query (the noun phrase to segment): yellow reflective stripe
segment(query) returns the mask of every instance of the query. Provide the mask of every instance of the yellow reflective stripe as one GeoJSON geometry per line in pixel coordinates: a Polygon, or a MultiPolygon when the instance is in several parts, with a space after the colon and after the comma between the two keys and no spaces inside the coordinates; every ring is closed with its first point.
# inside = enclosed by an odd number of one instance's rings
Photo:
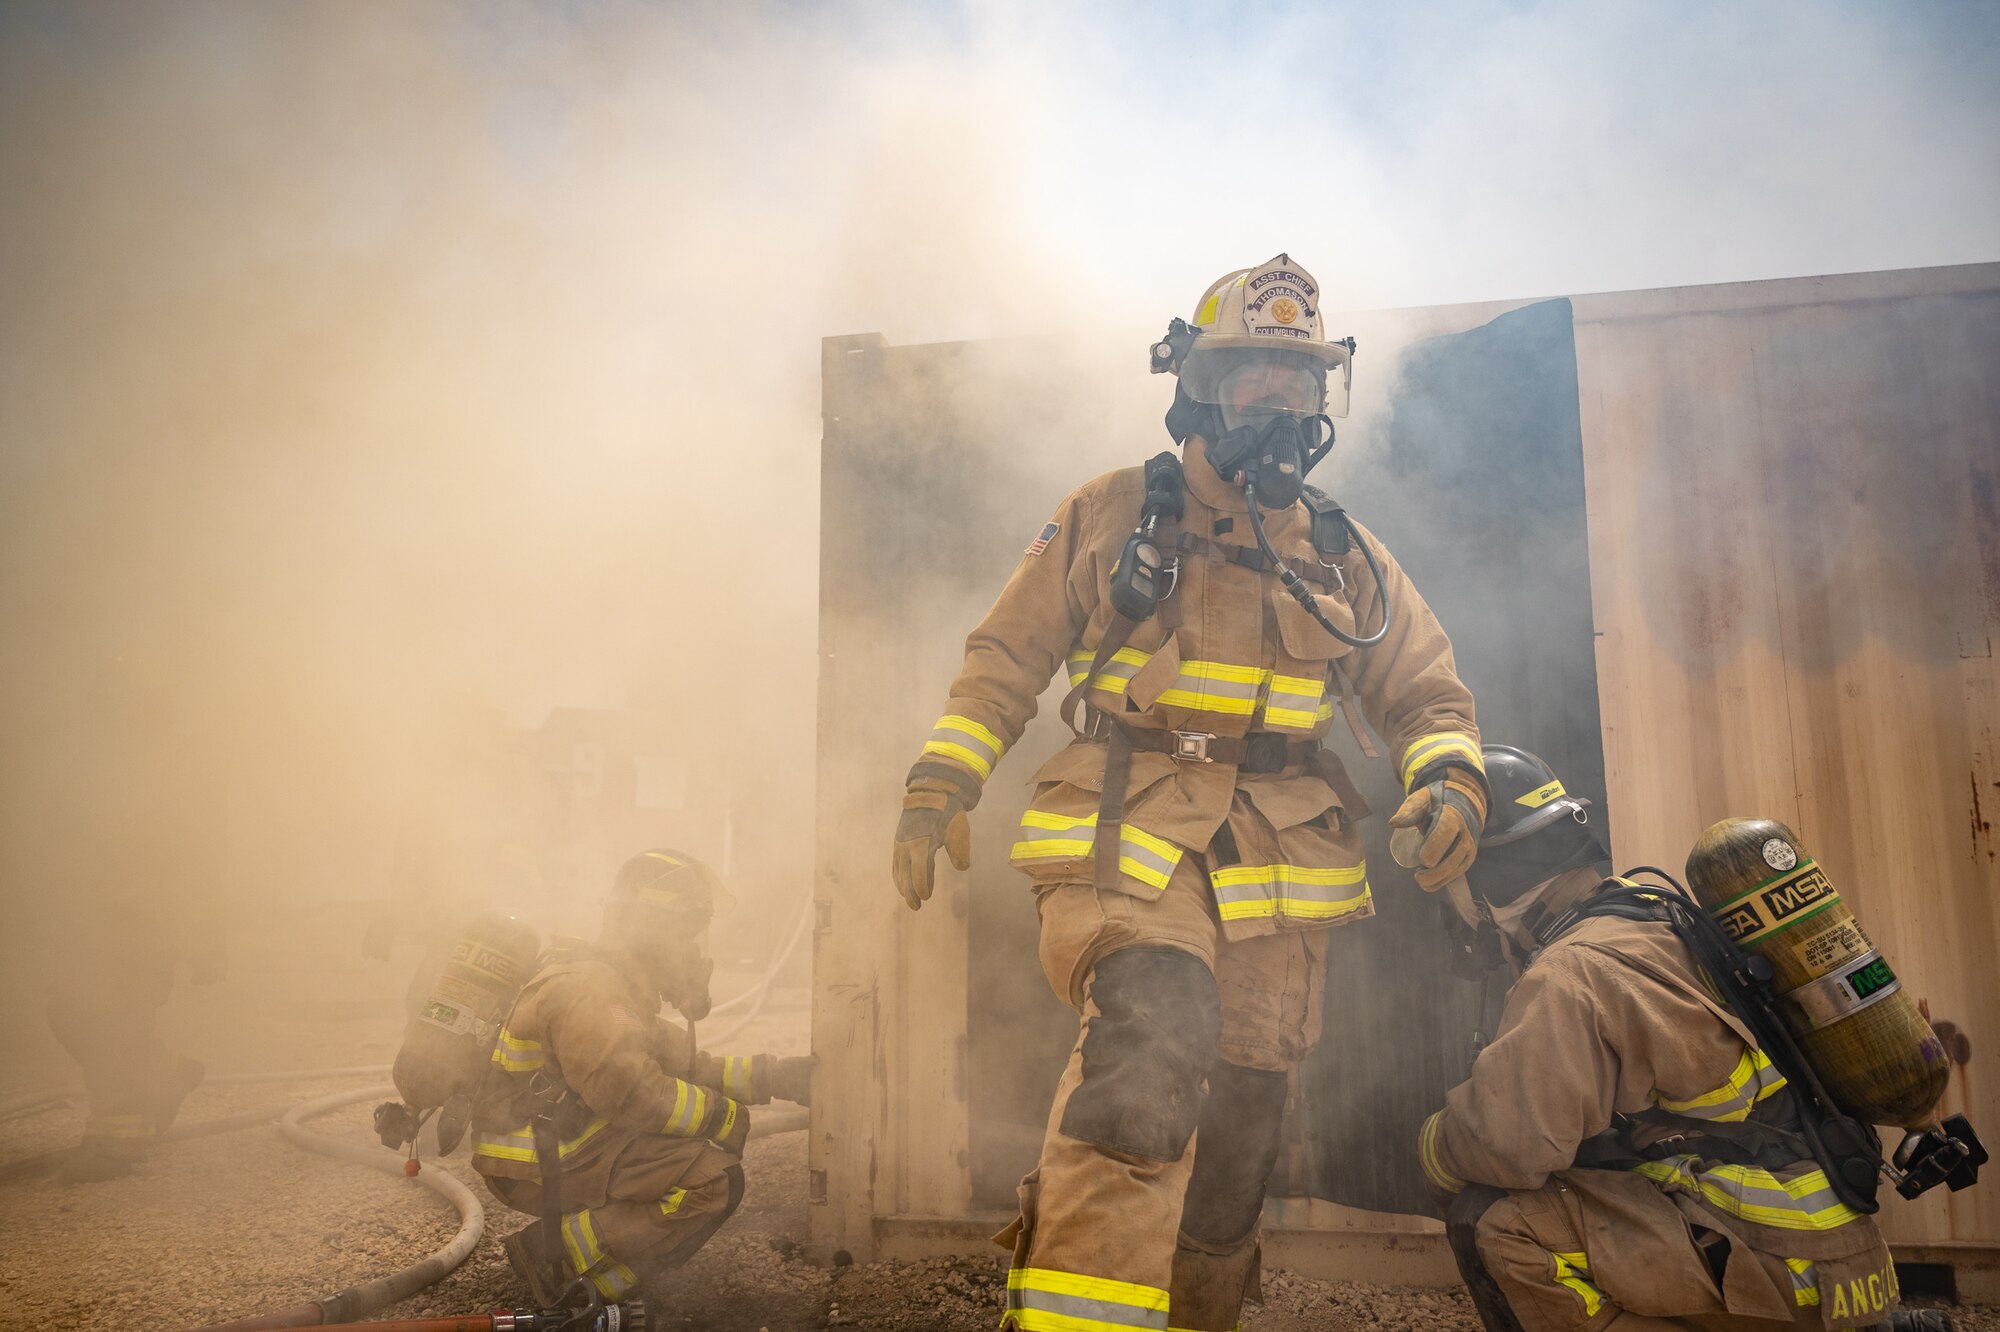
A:
{"type": "Polygon", "coordinates": [[[1077,818],[1046,813],[1031,808],[1022,815],[1020,825],[1024,835],[1016,841],[1010,852],[1010,860],[1017,861],[1038,859],[1086,857],[1092,853],[1096,816],[1077,818]]]}
{"type": "Polygon", "coordinates": [[[732,1056],[723,1058],[722,1082],[725,1094],[739,1100],[754,1100],[752,1084],[754,1067],[754,1057],[732,1056]]]}
{"type": "Polygon", "coordinates": [[[1820,1304],[1821,1300],[1816,1267],[1812,1260],[1805,1259],[1785,1258],[1784,1262],[1790,1274],[1795,1304],[1799,1306],[1812,1306],[1820,1304]]]}
{"type": "Polygon", "coordinates": [[[636,1274],[628,1267],[610,1256],[600,1241],[589,1209],[564,1216],[561,1228],[565,1245],[570,1256],[573,1271],[588,1278],[605,1298],[617,1299],[636,1285],[636,1274]]]}
{"type": "Polygon", "coordinates": [[[1311,730],[1320,723],[1323,705],[1326,717],[1331,717],[1331,704],[1324,704],[1325,680],[1274,674],[1270,678],[1262,718],[1267,725],[1275,729],[1311,730]]]}
{"type": "Polygon", "coordinates": [[[1830,1231],[1858,1218],[1858,1214],[1837,1199],[1823,1170],[1813,1169],[1787,1179],[1756,1167],[1722,1164],[1706,1165],[1696,1156],[1682,1155],[1638,1164],[1633,1169],[1670,1190],[1693,1193],[1729,1215],[1777,1229],[1830,1231]]]}
{"type": "Polygon", "coordinates": [[[729,1135],[735,1124],[738,1114],[738,1104],[733,1100],[724,1097],[723,1104],[724,1109],[722,1121],[715,1133],[711,1136],[717,1139],[726,1139],[729,1135]]]}
{"type": "Polygon", "coordinates": [[[679,1211],[687,1195],[688,1191],[684,1188],[674,1188],[659,1201],[659,1210],[664,1215],[672,1215],[679,1211]]]}
{"type": "Polygon", "coordinates": [[[508,1072],[532,1072],[544,1068],[546,1061],[540,1041],[517,1038],[504,1026],[498,1035],[491,1058],[492,1062],[508,1072]]]}
{"type": "Polygon", "coordinates": [[[565,1157],[580,1148],[609,1126],[609,1120],[599,1118],[590,1123],[578,1136],[559,1144],[559,1156],[565,1157]]]}
{"type": "Polygon", "coordinates": [[[1372,901],[1364,863],[1351,867],[1308,867],[1286,864],[1230,866],[1209,871],[1221,919],[1234,920],[1282,915],[1294,919],[1333,920],[1361,909],[1372,901]]]}
{"type": "Polygon", "coordinates": [[[1195,660],[1183,662],[1174,684],[1160,694],[1156,700],[1157,704],[1235,716],[1247,716],[1254,713],[1270,673],[1263,668],[1195,660]]]}
{"type": "Polygon", "coordinates": [[[1447,757],[1456,758],[1483,774],[1483,762],[1477,743],[1466,733],[1444,732],[1420,736],[1406,749],[1401,768],[1401,780],[1406,791],[1422,767],[1447,757]]]}
{"type": "Polygon", "coordinates": [[[532,1163],[539,1160],[530,1132],[522,1131],[516,1133],[502,1134],[475,1133],[474,1155],[532,1163]],[[523,1137],[527,1138],[525,1143],[516,1140],[523,1137]]]}
{"type": "Polygon", "coordinates": [[[1006,743],[987,727],[970,718],[948,713],[939,720],[921,752],[940,754],[963,763],[974,771],[983,780],[991,775],[992,769],[1006,749],[1006,743]]]}
{"type": "Polygon", "coordinates": [[[1025,1332],[1127,1332],[1131,1329],[1168,1332],[1168,1291],[1122,1281],[1041,1268],[1016,1268],[1009,1272],[1006,1310],[1001,1327],[1016,1327],[1025,1332]]]}
{"type": "MultiPolygon", "coordinates": [[[[532,1127],[523,1127],[503,1133],[474,1132],[474,1153],[495,1158],[538,1163],[539,1156],[535,1146],[532,1127]]],[[[609,1120],[598,1118],[589,1123],[576,1137],[559,1143],[559,1157],[565,1158],[589,1142],[609,1125],[609,1120]]]]}
{"type": "MultiPolygon", "coordinates": [[[[1124,693],[1133,675],[1151,659],[1152,653],[1126,646],[1115,652],[1099,673],[1092,687],[1114,694],[1124,693]]],[[[1082,683],[1095,656],[1095,649],[1085,648],[1071,653],[1068,659],[1068,675],[1072,687],[1082,683]]]]}
{"type": "Polygon", "coordinates": [[[1559,780],[1553,780],[1537,789],[1517,798],[1514,803],[1530,809],[1537,809],[1558,797],[1567,793],[1559,780]]]}
{"type": "MultiPolygon", "coordinates": [[[[1093,855],[1097,815],[1080,818],[1030,809],[1023,814],[1020,825],[1024,835],[1015,842],[1009,854],[1012,862],[1057,859],[1089,858],[1093,855]]],[[[1121,873],[1163,891],[1184,854],[1181,847],[1128,823],[1121,828],[1119,868],[1121,873]]]]}
{"type": "Polygon", "coordinates": [[[1736,1067],[1722,1086],[1689,1100],[1677,1100],[1654,1093],[1657,1104],[1674,1113],[1715,1122],[1737,1122],[1747,1118],[1754,1106],[1786,1086],[1786,1080],[1762,1050],[1747,1046],[1736,1067]]]}
{"type": "Polygon", "coordinates": [[[1440,1121],[1444,1112],[1440,1109],[1427,1118],[1420,1132],[1420,1159],[1424,1172],[1431,1183],[1443,1191],[1453,1194],[1463,1191],[1467,1184],[1444,1167],[1438,1153],[1440,1121]]]}
{"type": "Polygon", "coordinates": [[[1590,1274],[1586,1255],[1582,1253],[1551,1253],[1555,1271],[1555,1280],[1575,1292],[1582,1299],[1586,1318],[1595,1316],[1604,1303],[1601,1292],[1585,1278],[1590,1274]]]}
{"type": "Polygon", "coordinates": [[[703,1087],[675,1078],[675,1097],[674,1104],[660,1132],[667,1135],[686,1137],[698,1136],[708,1113],[708,1093],[703,1087]]]}

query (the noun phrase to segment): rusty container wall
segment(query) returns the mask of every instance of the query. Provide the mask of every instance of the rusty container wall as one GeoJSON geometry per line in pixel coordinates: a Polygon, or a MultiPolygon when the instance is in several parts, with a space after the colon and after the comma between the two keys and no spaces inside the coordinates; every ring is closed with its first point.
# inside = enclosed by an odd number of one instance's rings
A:
{"type": "MultiPolygon", "coordinates": [[[[1991,1142],[2000,1136],[2000,1080],[1980,1071],[1999,1056],[2000,854],[1993,825],[2000,798],[2000,374],[2000,264],[1581,297],[1574,301],[1607,784],[1619,861],[1679,866],[1702,829],[1726,815],[1767,816],[1787,822],[1833,876],[1865,929],[1936,1022],[1965,1036],[1945,1107],[1966,1112],[1991,1142]]],[[[2000,1241],[2000,1178],[1969,1190],[1884,1206],[1883,1227],[1898,1242],[2000,1241]]]]}

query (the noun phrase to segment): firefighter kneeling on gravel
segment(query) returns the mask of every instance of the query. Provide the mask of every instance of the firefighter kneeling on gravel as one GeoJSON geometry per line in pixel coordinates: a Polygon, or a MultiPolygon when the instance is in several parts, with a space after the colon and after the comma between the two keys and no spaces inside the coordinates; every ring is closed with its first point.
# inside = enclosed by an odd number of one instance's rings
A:
{"type": "Polygon", "coordinates": [[[561,1214],[558,1252],[540,1220],[506,1240],[510,1260],[544,1307],[563,1302],[551,1275],[554,1253],[560,1252],[564,1279],[586,1278],[607,1301],[624,1297],[635,1288],[650,1302],[664,1297],[667,1275],[694,1254],[736,1209],[743,1195],[741,1157],[749,1126],[747,1106],[780,1099],[806,1103],[812,1058],[716,1057],[691,1048],[687,1032],[657,1015],[663,1000],[694,1021],[708,1012],[711,963],[703,947],[717,889],[707,868],[676,853],[652,850],[629,860],[616,877],[596,946],[560,939],[516,1000],[497,1041],[474,1115],[474,1166],[506,1205],[540,1217],[561,1214]],[[545,1198],[544,1145],[558,1153],[558,1197],[545,1198]],[[536,1117],[546,1116],[538,1143],[536,1117]]]}
{"type": "Polygon", "coordinates": [[[1949,1327],[1940,1314],[1894,1315],[1897,1284],[1888,1250],[1873,1220],[1841,1203],[1801,1136],[1794,1095],[1745,1022],[1719,1000],[1673,925],[1642,910],[1607,911],[1609,856],[1587,822],[1586,808],[1539,758],[1505,746],[1483,751],[1495,811],[1455,905],[1492,946],[1526,966],[1506,999],[1495,1038],[1421,1132],[1418,1148],[1430,1184],[1449,1199],[1446,1230],[1485,1327],[1495,1332],[1573,1329],[1949,1327]]]}
{"type": "Polygon", "coordinates": [[[1303,480],[1331,443],[1330,414],[1344,414],[1349,345],[1324,338],[1313,278],[1283,255],[1220,279],[1153,350],[1153,370],[1179,376],[1168,432],[1185,451],[1090,480],[1057,508],[968,642],[963,671],[910,776],[894,850],[894,881],[912,909],[932,894],[935,851],[969,865],[969,811],[1004,750],[1019,738],[1052,674],[1066,667],[1076,740],[1042,767],[1010,859],[1035,886],[1042,969],[1057,995],[1081,1014],[1081,1034],[1056,1092],[1037,1171],[1022,1181],[1020,1220],[999,1238],[1015,1251],[1003,1323],[1030,1332],[1232,1329],[1257,1286],[1259,1217],[1278,1149],[1289,1073],[1318,1039],[1329,929],[1373,914],[1356,821],[1366,811],[1323,738],[1349,687],[1390,747],[1408,797],[1396,816],[1426,887],[1457,877],[1473,855],[1486,800],[1472,703],[1439,624],[1387,550],[1303,480]]]}

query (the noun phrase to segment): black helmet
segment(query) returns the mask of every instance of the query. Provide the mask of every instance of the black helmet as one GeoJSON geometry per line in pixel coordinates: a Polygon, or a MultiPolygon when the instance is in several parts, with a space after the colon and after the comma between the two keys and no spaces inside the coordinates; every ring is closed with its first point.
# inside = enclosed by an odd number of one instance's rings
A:
{"type": "Polygon", "coordinates": [[[1569,794],[1548,764],[1537,756],[1511,746],[1487,744],[1481,748],[1492,808],[1481,834],[1481,854],[1492,847],[1514,843],[1566,817],[1578,823],[1588,822],[1585,810],[1590,801],[1569,794]]]}
{"type": "Polygon", "coordinates": [[[1466,877],[1470,890],[1494,906],[1509,905],[1530,889],[1566,871],[1610,858],[1588,821],[1588,801],[1568,793],[1551,768],[1537,756],[1507,745],[1484,745],[1482,751],[1491,810],[1481,835],[1479,853],[1466,877]]]}

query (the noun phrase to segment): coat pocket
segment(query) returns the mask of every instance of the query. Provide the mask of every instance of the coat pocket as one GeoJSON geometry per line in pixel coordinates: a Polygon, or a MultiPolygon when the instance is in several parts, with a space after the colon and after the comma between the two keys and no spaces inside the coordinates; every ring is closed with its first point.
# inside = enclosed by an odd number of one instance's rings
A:
{"type": "MultiPolygon", "coordinates": [[[[1094,856],[1101,792],[1069,781],[1054,781],[1041,784],[1029,809],[1023,814],[1009,862],[1041,887],[1058,882],[1091,882],[1094,878],[1094,856]]],[[[1128,820],[1121,828],[1117,888],[1128,894],[1146,900],[1157,899],[1165,890],[1184,853],[1182,848],[1128,820]]],[[[1096,782],[1102,784],[1101,759],[1096,782]]]]}

